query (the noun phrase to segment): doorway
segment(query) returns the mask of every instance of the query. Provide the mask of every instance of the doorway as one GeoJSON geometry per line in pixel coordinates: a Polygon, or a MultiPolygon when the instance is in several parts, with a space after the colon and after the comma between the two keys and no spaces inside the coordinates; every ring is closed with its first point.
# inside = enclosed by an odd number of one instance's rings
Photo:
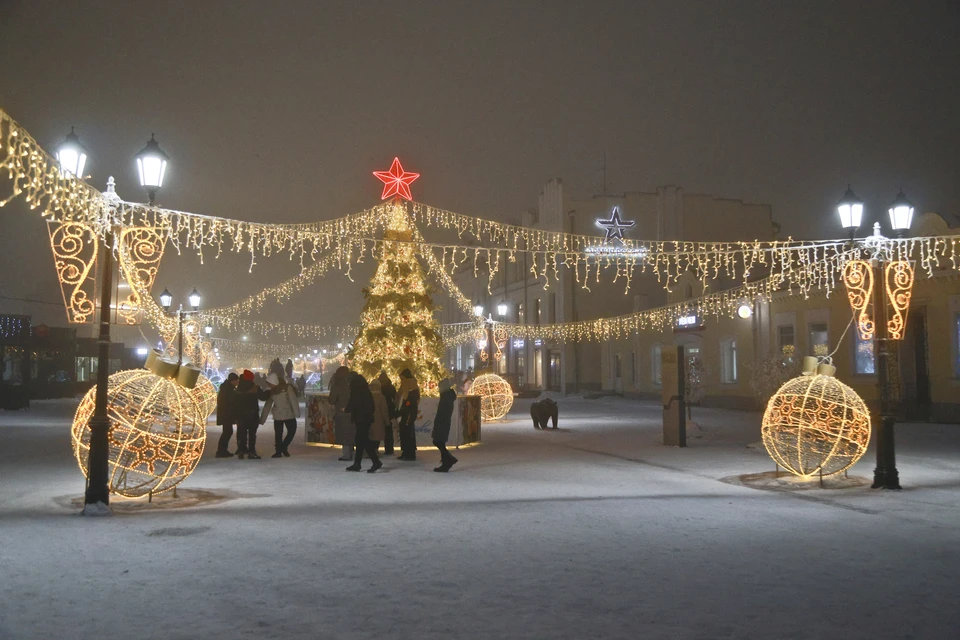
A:
{"type": "Polygon", "coordinates": [[[927,307],[917,307],[909,312],[905,338],[900,345],[900,369],[902,389],[901,404],[901,411],[905,419],[925,421],[930,419],[931,399],[929,368],[929,352],[927,318],[927,307]]]}

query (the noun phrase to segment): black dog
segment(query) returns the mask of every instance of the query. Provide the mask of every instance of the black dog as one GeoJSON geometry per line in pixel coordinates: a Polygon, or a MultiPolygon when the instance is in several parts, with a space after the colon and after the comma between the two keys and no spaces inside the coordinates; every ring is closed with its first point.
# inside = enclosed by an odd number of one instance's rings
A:
{"type": "Polygon", "coordinates": [[[535,429],[547,429],[548,418],[552,418],[553,429],[557,429],[558,413],[558,407],[555,401],[548,398],[531,403],[530,413],[535,429]]]}

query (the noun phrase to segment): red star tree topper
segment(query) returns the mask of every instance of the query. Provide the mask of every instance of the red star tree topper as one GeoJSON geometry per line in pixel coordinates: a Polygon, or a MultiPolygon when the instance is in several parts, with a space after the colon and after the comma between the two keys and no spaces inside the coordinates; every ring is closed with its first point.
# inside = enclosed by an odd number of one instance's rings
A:
{"type": "Polygon", "coordinates": [[[395,156],[389,171],[377,171],[372,173],[385,184],[381,195],[383,201],[393,196],[398,196],[407,200],[412,200],[412,196],[409,185],[421,176],[419,173],[408,172],[404,171],[398,158],[395,156]]]}

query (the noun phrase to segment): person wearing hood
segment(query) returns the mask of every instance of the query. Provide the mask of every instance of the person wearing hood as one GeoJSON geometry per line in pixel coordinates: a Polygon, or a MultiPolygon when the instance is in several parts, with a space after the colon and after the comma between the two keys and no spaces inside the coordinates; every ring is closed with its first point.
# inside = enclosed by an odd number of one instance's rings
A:
{"type": "Polygon", "coordinates": [[[416,438],[414,426],[417,418],[420,396],[419,386],[410,369],[404,369],[401,373],[401,382],[398,394],[397,406],[399,418],[399,435],[401,450],[401,454],[397,459],[407,461],[416,461],[416,438]]]}
{"type": "Polygon", "coordinates": [[[255,383],[254,373],[248,370],[244,370],[236,390],[238,395],[237,404],[237,434],[238,450],[237,455],[238,459],[261,459],[256,450],[257,431],[259,424],[259,403],[258,398],[259,390],[255,383]]]}
{"type": "MultiPolygon", "coordinates": [[[[388,422],[385,427],[383,440],[384,444],[384,451],[385,455],[392,455],[394,452],[394,421],[397,417],[396,408],[396,399],[397,391],[386,372],[382,371],[378,379],[380,391],[385,400],[388,413],[388,422]]],[[[371,383],[371,391],[373,391],[373,386],[371,383]]]]}
{"type": "Polygon", "coordinates": [[[293,386],[280,378],[274,373],[270,373],[266,379],[268,387],[267,398],[260,416],[260,425],[264,424],[271,411],[274,423],[275,437],[275,454],[271,457],[276,458],[283,456],[290,457],[288,448],[297,430],[297,420],[300,416],[299,400],[293,386]],[[283,437],[284,427],[286,427],[287,435],[283,437]]]}
{"type": "Polygon", "coordinates": [[[239,376],[232,371],[218,389],[216,412],[216,418],[217,424],[222,426],[222,432],[215,457],[220,458],[234,457],[228,449],[229,443],[234,431],[234,426],[237,421],[237,407],[239,398],[236,392],[236,388],[240,380],[239,376]]]}
{"type": "Polygon", "coordinates": [[[456,404],[456,392],[450,379],[444,379],[439,384],[440,396],[432,433],[433,444],[437,447],[441,455],[441,465],[433,470],[437,472],[448,472],[451,467],[459,461],[446,448],[446,443],[449,438],[453,412],[456,404]]]}
{"type": "Polygon", "coordinates": [[[373,464],[367,473],[374,473],[383,466],[377,454],[377,450],[379,446],[379,437],[375,440],[371,440],[371,426],[374,421],[376,412],[374,396],[365,378],[360,373],[352,373],[349,381],[350,389],[350,398],[346,408],[352,419],[355,427],[355,437],[356,451],[354,464],[346,468],[347,471],[360,472],[362,458],[365,448],[373,464]]]}
{"type": "Polygon", "coordinates": [[[345,409],[350,399],[350,387],[349,380],[351,371],[345,366],[341,366],[334,373],[330,381],[329,403],[335,407],[334,422],[335,441],[343,446],[339,460],[343,461],[352,460],[354,452],[355,428],[350,414],[345,409]]]}

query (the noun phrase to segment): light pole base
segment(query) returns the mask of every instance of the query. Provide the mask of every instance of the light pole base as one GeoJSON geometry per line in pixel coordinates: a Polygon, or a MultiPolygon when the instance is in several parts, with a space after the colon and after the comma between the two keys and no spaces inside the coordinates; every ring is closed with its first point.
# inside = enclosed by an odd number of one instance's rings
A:
{"type": "Polygon", "coordinates": [[[91,517],[104,517],[113,515],[112,509],[109,505],[102,502],[98,502],[94,503],[89,503],[84,505],[81,515],[91,517]]]}

